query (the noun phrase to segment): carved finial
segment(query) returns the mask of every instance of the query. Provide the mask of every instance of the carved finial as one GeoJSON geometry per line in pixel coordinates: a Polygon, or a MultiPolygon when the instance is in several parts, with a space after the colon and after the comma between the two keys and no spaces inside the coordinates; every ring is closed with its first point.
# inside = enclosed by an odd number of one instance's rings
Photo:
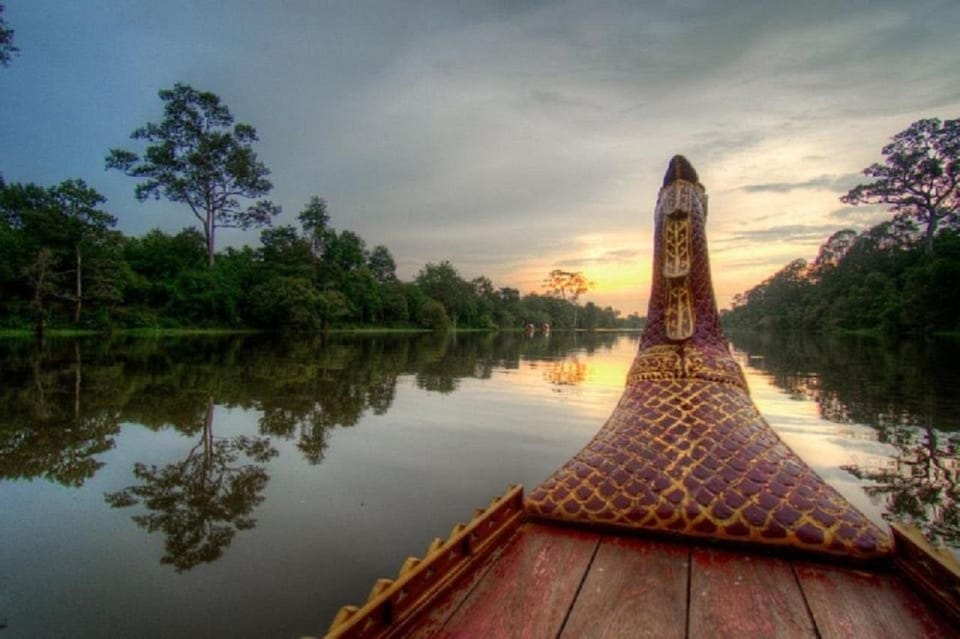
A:
{"type": "Polygon", "coordinates": [[[699,183],[699,179],[695,170],[687,159],[681,155],[675,155],[670,162],[663,181],[663,188],[678,180],[683,180],[695,184],[699,183]]]}

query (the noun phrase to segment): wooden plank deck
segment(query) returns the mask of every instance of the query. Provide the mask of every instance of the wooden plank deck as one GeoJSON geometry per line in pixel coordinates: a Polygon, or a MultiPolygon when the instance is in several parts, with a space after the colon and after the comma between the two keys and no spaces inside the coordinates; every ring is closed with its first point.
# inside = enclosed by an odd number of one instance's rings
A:
{"type": "Polygon", "coordinates": [[[525,523],[505,548],[478,573],[469,576],[441,620],[433,619],[430,637],[602,638],[631,637],[697,638],[706,637],[823,637],[891,637],[904,638],[957,637],[960,631],[952,622],[927,605],[894,573],[868,573],[849,568],[714,549],[525,523]]]}

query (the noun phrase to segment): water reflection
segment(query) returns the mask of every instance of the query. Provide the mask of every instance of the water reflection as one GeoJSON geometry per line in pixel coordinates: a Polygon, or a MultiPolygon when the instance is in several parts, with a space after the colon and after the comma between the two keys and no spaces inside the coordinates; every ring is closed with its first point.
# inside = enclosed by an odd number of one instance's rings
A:
{"type": "Polygon", "coordinates": [[[954,547],[960,547],[960,488],[957,483],[960,472],[960,437],[957,433],[942,433],[934,429],[918,429],[906,427],[887,428],[886,439],[898,449],[897,457],[874,468],[855,465],[842,466],[845,470],[870,483],[864,488],[868,495],[883,497],[890,517],[895,520],[908,522],[924,530],[927,536],[954,547]]]}
{"type": "Polygon", "coordinates": [[[856,423],[871,426],[878,440],[893,447],[892,457],[867,463],[845,464],[842,468],[864,482],[866,494],[883,499],[887,518],[915,524],[930,538],[956,547],[960,545],[960,399],[955,392],[960,378],[956,363],[960,357],[960,342],[953,340],[919,341],[888,341],[852,336],[811,336],[796,334],[732,334],[730,338],[735,347],[747,353],[751,365],[765,372],[774,384],[791,395],[816,401],[822,418],[841,424],[856,423]]]}
{"type": "Polygon", "coordinates": [[[328,339],[278,340],[262,336],[164,339],[113,339],[49,340],[41,345],[13,340],[0,342],[0,481],[39,478],[78,488],[95,476],[103,465],[102,456],[113,448],[122,423],[141,424],[153,432],[168,431],[183,436],[185,453],[179,460],[132,459],[129,486],[105,494],[106,503],[115,508],[137,507],[132,521],[147,531],[163,533],[166,551],[161,561],[181,572],[219,557],[237,533],[255,526],[254,512],[270,479],[265,464],[278,454],[270,440],[291,441],[310,465],[323,462],[332,428],[355,426],[367,412],[383,416],[394,402],[399,378],[407,376],[422,390],[446,394],[455,392],[464,378],[487,379],[497,370],[518,369],[521,361],[546,362],[545,380],[554,384],[580,384],[585,378],[585,364],[567,353],[610,349],[618,338],[615,334],[537,336],[528,340],[521,334],[339,336],[328,339]],[[256,414],[256,432],[225,435],[229,425],[216,423],[217,407],[238,408],[256,414]]]}
{"type": "Polygon", "coordinates": [[[114,436],[120,431],[118,411],[109,399],[112,393],[111,389],[119,380],[118,371],[111,366],[84,368],[80,345],[74,343],[72,347],[54,353],[45,348],[29,348],[22,345],[0,358],[0,480],[44,478],[67,486],[78,487],[95,474],[102,464],[95,456],[114,447],[114,436]]]}
{"type": "Polygon", "coordinates": [[[214,406],[212,398],[208,398],[206,413],[198,433],[198,441],[182,460],[159,467],[138,462],[134,463],[133,474],[140,483],[105,495],[105,499],[111,507],[124,508],[142,503],[148,513],[133,515],[132,520],[150,533],[159,531],[165,535],[165,553],[160,563],[171,564],[179,572],[219,558],[238,530],[251,530],[257,521],[249,515],[263,499],[262,493],[270,477],[262,465],[278,454],[267,438],[240,436],[226,438],[214,436],[214,406]],[[241,455],[255,463],[237,464],[241,455]]]}
{"type": "Polygon", "coordinates": [[[587,364],[581,361],[577,356],[574,355],[552,362],[549,367],[543,374],[544,379],[555,385],[562,386],[578,385],[583,383],[586,379],[587,375],[587,364]]]}

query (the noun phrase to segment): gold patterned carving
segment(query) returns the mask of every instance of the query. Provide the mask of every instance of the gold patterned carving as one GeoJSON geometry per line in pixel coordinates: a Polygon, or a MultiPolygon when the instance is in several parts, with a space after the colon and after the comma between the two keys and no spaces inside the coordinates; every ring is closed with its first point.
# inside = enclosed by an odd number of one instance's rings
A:
{"type": "Polygon", "coordinates": [[[651,381],[660,380],[677,379],[683,376],[683,370],[682,359],[676,346],[671,345],[655,345],[641,351],[637,356],[628,375],[628,383],[640,380],[646,380],[651,381]]]}
{"type": "Polygon", "coordinates": [[[657,206],[657,217],[669,215],[677,211],[693,214],[705,215],[705,193],[701,187],[685,181],[681,180],[672,183],[663,189],[659,196],[657,206]]]}
{"type": "Polygon", "coordinates": [[[682,217],[669,217],[665,220],[663,237],[664,247],[664,258],[663,275],[668,278],[686,277],[689,273],[691,265],[691,221],[689,216],[682,217]]]}
{"type": "Polygon", "coordinates": [[[667,337],[672,340],[683,340],[688,339],[693,335],[695,318],[691,295],[687,281],[673,283],[669,286],[667,304],[665,314],[665,325],[667,337]]]}
{"type": "Polygon", "coordinates": [[[658,381],[696,379],[734,385],[743,388],[747,388],[741,370],[729,355],[725,354],[707,356],[701,349],[687,345],[666,345],[653,345],[639,352],[628,375],[628,385],[638,381],[658,381]]]}
{"type": "Polygon", "coordinates": [[[665,213],[669,214],[677,210],[688,212],[693,212],[693,203],[695,199],[699,199],[699,195],[695,190],[694,184],[681,180],[671,183],[661,195],[661,201],[663,205],[665,213]]]}

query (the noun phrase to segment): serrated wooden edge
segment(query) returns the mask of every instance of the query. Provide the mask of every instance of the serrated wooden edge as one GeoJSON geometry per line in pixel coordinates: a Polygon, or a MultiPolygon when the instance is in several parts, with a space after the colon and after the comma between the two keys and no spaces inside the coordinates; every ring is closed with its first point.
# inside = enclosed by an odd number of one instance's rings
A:
{"type": "Polygon", "coordinates": [[[325,637],[329,639],[363,638],[381,636],[419,610],[469,567],[475,558],[483,554],[496,543],[506,530],[516,528],[523,517],[523,487],[512,484],[502,496],[494,497],[486,508],[478,508],[473,519],[468,523],[457,523],[446,539],[436,538],[429,544],[424,558],[408,557],[402,565],[395,580],[379,579],[371,590],[366,603],[361,607],[351,605],[343,606],[335,616],[325,637]],[[405,601],[408,586],[421,577],[428,579],[434,577],[435,567],[445,561],[450,564],[444,573],[438,576],[435,583],[425,588],[419,598],[409,603],[405,601]]]}

